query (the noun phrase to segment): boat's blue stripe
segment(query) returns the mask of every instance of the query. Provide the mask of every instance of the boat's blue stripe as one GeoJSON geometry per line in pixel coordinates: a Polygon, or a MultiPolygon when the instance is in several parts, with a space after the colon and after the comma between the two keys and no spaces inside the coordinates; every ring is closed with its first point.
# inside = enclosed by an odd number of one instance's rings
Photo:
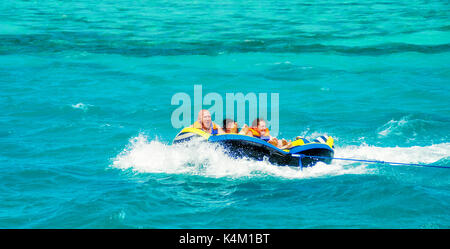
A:
{"type": "Polygon", "coordinates": [[[217,142],[227,140],[239,140],[250,141],[256,143],[258,143],[262,145],[267,146],[280,152],[284,154],[289,154],[282,150],[281,150],[278,148],[269,143],[262,140],[261,139],[243,135],[231,134],[226,134],[228,135],[211,136],[208,140],[208,141],[213,142],[217,142]]]}
{"type": "Polygon", "coordinates": [[[332,151],[333,151],[327,144],[317,143],[311,143],[313,144],[308,144],[300,146],[297,146],[290,149],[290,153],[293,154],[298,154],[302,152],[303,151],[311,149],[326,149],[332,151]]]}
{"type": "Polygon", "coordinates": [[[308,144],[291,148],[289,153],[282,150],[276,147],[271,144],[264,141],[260,139],[248,136],[233,134],[229,134],[225,135],[213,136],[209,137],[208,141],[213,142],[217,142],[229,140],[241,140],[248,141],[260,144],[271,148],[283,154],[297,154],[303,151],[311,149],[326,149],[332,151],[334,151],[327,144],[317,143],[308,144]]]}

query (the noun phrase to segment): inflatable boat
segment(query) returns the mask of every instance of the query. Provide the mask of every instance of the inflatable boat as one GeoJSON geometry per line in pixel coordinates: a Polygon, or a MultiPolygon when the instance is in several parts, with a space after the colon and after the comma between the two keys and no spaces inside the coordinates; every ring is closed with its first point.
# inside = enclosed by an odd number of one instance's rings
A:
{"type": "Polygon", "coordinates": [[[187,142],[194,138],[222,145],[230,156],[237,158],[241,158],[245,157],[260,161],[266,160],[273,164],[281,166],[289,166],[308,167],[313,166],[318,162],[322,162],[330,164],[334,155],[334,141],[332,137],[328,136],[321,136],[311,142],[304,138],[300,138],[292,142],[292,147],[287,149],[282,150],[263,140],[251,136],[236,134],[226,134],[212,135],[201,130],[189,127],[181,130],[175,137],[173,144],[187,142]]]}

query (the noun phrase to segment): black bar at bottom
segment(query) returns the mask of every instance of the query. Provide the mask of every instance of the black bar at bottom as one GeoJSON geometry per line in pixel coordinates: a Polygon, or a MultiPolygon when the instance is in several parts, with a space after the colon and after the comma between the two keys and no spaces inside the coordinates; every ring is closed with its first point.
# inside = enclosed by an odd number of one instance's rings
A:
{"type": "Polygon", "coordinates": [[[447,229],[435,230],[405,230],[399,229],[395,230],[381,229],[370,230],[360,229],[317,229],[310,230],[298,229],[144,229],[140,230],[128,229],[121,230],[111,229],[20,229],[15,230],[0,230],[0,235],[4,243],[11,242],[16,247],[24,243],[36,246],[43,246],[55,244],[62,247],[73,246],[80,246],[85,247],[113,245],[128,248],[138,247],[144,248],[304,248],[328,246],[340,246],[362,248],[373,246],[391,247],[397,245],[403,248],[408,244],[415,245],[426,241],[427,247],[444,242],[449,233],[447,229]]]}

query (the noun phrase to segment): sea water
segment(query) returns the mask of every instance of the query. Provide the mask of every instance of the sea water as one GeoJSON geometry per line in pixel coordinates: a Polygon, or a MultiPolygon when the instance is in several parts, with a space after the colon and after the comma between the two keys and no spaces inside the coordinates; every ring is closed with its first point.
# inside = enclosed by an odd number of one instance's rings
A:
{"type": "Polygon", "coordinates": [[[311,168],[278,167],[269,163],[226,157],[222,148],[201,143],[186,145],[172,145],[172,140],[180,129],[172,127],[171,116],[177,106],[171,105],[172,96],[181,92],[193,96],[194,85],[201,85],[204,94],[213,92],[225,97],[225,93],[279,93],[279,137],[290,139],[300,135],[310,139],[326,134],[335,138],[335,157],[450,166],[450,7],[447,1],[273,1],[202,1],[87,1],[36,1],[2,0],[0,7],[0,228],[450,228],[450,169],[402,166],[335,160],[329,165],[319,163],[311,168]]]}

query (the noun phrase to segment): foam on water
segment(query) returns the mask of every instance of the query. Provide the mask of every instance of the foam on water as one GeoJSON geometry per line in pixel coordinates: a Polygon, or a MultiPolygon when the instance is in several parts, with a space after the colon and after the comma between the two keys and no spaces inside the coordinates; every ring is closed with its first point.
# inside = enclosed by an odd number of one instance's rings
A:
{"type": "Polygon", "coordinates": [[[178,131],[171,124],[171,115],[178,108],[169,101],[178,93],[188,93],[194,108],[194,85],[203,84],[202,96],[215,92],[225,98],[227,93],[279,93],[279,136],[291,139],[303,134],[308,140],[327,134],[336,139],[335,157],[432,164],[450,167],[449,147],[450,121],[450,76],[448,66],[450,56],[449,1],[309,1],[194,1],[97,1],[94,9],[91,1],[19,1],[3,0],[0,6],[4,18],[0,19],[0,167],[2,179],[0,201],[0,228],[431,228],[450,228],[450,170],[333,160],[331,165],[319,164],[311,168],[279,167],[269,163],[227,157],[220,148],[209,144],[173,145],[169,142],[178,131]]]}
{"type": "Polygon", "coordinates": [[[399,135],[403,134],[398,130],[402,127],[406,125],[408,121],[407,120],[404,116],[403,118],[397,121],[398,120],[391,120],[382,127],[380,132],[378,132],[379,137],[385,137],[389,134],[393,132],[394,132],[398,135],[399,135]]]}
{"type": "Polygon", "coordinates": [[[82,103],[80,102],[81,103],[73,104],[70,106],[75,109],[80,109],[84,111],[87,111],[91,105],[82,103]]]}
{"type": "Polygon", "coordinates": [[[442,143],[428,146],[396,147],[378,147],[365,144],[358,146],[349,146],[341,148],[337,148],[335,152],[335,157],[356,158],[354,159],[373,160],[418,164],[422,163],[425,164],[431,164],[447,157],[450,155],[450,143],[442,143]]]}
{"type": "Polygon", "coordinates": [[[198,142],[171,145],[165,144],[157,140],[149,140],[145,135],[141,134],[131,139],[129,144],[113,161],[112,167],[123,169],[129,169],[141,173],[159,173],[200,175],[208,177],[229,177],[233,178],[246,177],[256,177],[273,176],[291,179],[296,178],[304,178],[326,176],[326,175],[353,174],[367,173],[364,167],[359,167],[348,169],[344,168],[342,164],[336,164],[328,165],[319,163],[314,167],[301,170],[295,167],[282,167],[276,166],[266,161],[256,161],[245,158],[234,159],[226,155],[221,147],[217,145],[208,143],[198,142]]]}
{"type": "MultiPolygon", "coordinates": [[[[372,168],[367,168],[368,165],[349,161],[334,160],[330,166],[319,162],[316,166],[301,170],[295,167],[281,167],[273,165],[266,161],[256,161],[245,158],[236,159],[227,156],[220,146],[208,143],[198,142],[170,145],[156,140],[149,140],[147,136],[141,134],[131,139],[129,145],[118,155],[113,160],[112,167],[122,169],[130,169],[139,173],[158,173],[199,175],[209,177],[232,177],[230,178],[272,176],[290,179],[321,177],[346,174],[371,174],[377,171],[372,168]]],[[[450,152],[450,143],[445,143],[422,147],[418,146],[408,147],[379,147],[367,145],[340,147],[335,149],[335,157],[410,163],[432,163],[446,157],[450,152]]]]}

